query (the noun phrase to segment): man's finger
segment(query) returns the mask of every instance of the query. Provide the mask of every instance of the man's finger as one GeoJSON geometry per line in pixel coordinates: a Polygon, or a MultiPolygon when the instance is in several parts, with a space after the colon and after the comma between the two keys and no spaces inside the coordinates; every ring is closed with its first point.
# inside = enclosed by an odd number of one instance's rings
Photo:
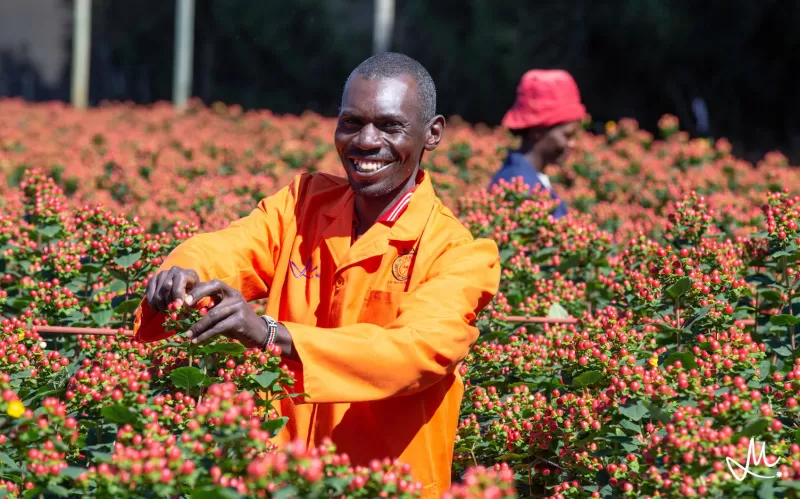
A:
{"type": "Polygon", "coordinates": [[[212,329],[218,324],[225,320],[236,312],[238,308],[238,306],[234,304],[226,304],[224,303],[219,306],[209,310],[207,314],[190,327],[186,335],[190,340],[198,337],[208,330],[212,329]]]}
{"type": "Polygon", "coordinates": [[[211,296],[215,303],[219,303],[224,299],[227,286],[219,280],[214,280],[206,282],[202,282],[196,285],[186,297],[185,301],[188,306],[198,302],[203,298],[211,296]]]}
{"type": "Polygon", "coordinates": [[[190,341],[195,344],[201,344],[206,342],[216,336],[221,334],[224,335],[235,330],[235,328],[239,326],[238,320],[234,315],[230,315],[222,321],[217,323],[212,327],[195,338],[190,341]]]}
{"type": "Polygon", "coordinates": [[[157,282],[159,275],[158,273],[148,278],[148,282],[145,296],[148,303],[152,306],[153,298],[154,300],[155,291],[157,288],[157,282]]]}
{"type": "Polygon", "coordinates": [[[164,310],[175,300],[172,297],[172,286],[175,279],[180,270],[179,268],[174,267],[167,272],[165,277],[159,284],[159,288],[157,292],[157,296],[164,310]]]}
{"type": "Polygon", "coordinates": [[[185,301],[187,281],[187,272],[183,271],[177,273],[173,279],[172,283],[171,292],[170,290],[172,301],[178,300],[185,301]]]}
{"type": "Polygon", "coordinates": [[[162,297],[162,293],[164,282],[169,278],[169,271],[161,271],[154,279],[154,286],[152,299],[149,300],[151,307],[158,312],[163,312],[166,308],[164,301],[162,297]]]}

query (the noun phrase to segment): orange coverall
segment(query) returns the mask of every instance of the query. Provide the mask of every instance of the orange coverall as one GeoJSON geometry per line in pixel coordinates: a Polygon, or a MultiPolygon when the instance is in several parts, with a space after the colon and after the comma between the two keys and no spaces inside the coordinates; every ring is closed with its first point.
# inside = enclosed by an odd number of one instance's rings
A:
{"type": "MultiPolygon", "coordinates": [[[[476,239],[435,195],[429,174],[420,172],[416,189],[405,212],[394,223],[377,223],[353,244],[351,237],[354,213],[354,196],[347,179],[320,173],[298,175],[290,185],[261,201],[251,214],[216,232],[196,235],[176,248],[162,264],[161,270],[177,266],[194,269],[202,281],[218,279],[239,290],[247,301],[268,297],[266,313],[284,324],[290,333],[301,362],[286,362],[297,375],[296,391],[308,394],[308,399],[286,398],[280,402],[279,412],[290,419],[287,426],[275,437],[279,446],[298,438],[314,446],[328,436],[356,464],[368,464],[371,459],[396,458],[411,465],[414,477],[425,485],[423,497],[438,497],[449,488],[454,444],[464,387],[457,368],[479,335],[473,321],[498,291],[500,266],[497,244],[489,239],[476,239]]],[[[161,326],[163,319],[143,300],[136,314],[134,333],[141,342],[157,341],[168,336],[161,326]]]]}

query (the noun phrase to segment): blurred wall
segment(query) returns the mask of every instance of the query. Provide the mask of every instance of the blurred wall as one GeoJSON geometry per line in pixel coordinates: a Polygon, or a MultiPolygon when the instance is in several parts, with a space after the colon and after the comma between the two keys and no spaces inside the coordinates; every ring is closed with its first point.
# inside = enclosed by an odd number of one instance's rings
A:
{"type": "Polygon", "coordinates": [[[64,93],[56,89],[61,83],[69,58],[70,47],[66,44],[70,38],[71,22],[71,8],[62,0],[0,0],[0,95],[18,95],[30,100],[54,98],[64,93]]]}

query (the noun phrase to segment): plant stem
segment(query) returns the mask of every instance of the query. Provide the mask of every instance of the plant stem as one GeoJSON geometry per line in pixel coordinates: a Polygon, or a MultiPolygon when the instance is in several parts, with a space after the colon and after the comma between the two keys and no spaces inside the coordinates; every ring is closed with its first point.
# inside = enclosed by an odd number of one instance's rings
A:
{"type": "MultiPolygon", "coordinates": [[[[208,355],[204,355],[203,360],[203,372],[204,378],[207,374],[208,362],[208,355]]],[[[199,405],[202,401],[204,389],[204,385],[201,385],[200,389],[200,393],[198,399],[198,403],[199,405]]]]}
{"type": "Polygon", "coordinates": [[[755,296],[755,300],[754,323],[754,331],[758,331],[758,326],[759,304],[759,294],[757,289],[756,291],[755,296]]]}
{"type": "MultiPolygon", "coordinates": [[[[788,274],[788,259],[785,255],[783,258],[782,256],[783,270],[783,284],[787,287],[789,295],[788,308],[789,306],[788,314],[793,315],[792,305],[791,300],[791,292],[788,274]]],[[[795,347],[795,329],[793,324],[789,326],[791,348],[794,353],[795,347]]]]}
{"type": "Polygon", "coordinates": [[[677,349],[679,353],[681,350],[681,330],[680,307],[680,297],[675,298],[675,313],[677,324],[677,349]]]}
{"type": "MultiPolygon", "coordinates": [[[[124,301],[125,301],[129,300],[130,292],[130,277],[128,269],[126,269],[126,274],[125,272],[126,280],[126,291],[124,301]]],[[[127,320],[127,311],[123,313],[122,324],[123,329],[126,326],[127,320]]]]}

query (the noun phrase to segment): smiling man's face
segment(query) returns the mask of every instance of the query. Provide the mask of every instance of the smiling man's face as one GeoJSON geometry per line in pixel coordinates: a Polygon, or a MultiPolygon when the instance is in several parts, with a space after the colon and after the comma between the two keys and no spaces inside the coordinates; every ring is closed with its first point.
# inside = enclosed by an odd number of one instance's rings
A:
{"type": "Polygon", "coordinates": [[[356,194],[365,197],[382,197],[394,192],[408,183],[410,177],[416,174],[424,150],[435,148],[439,138],[431,135],[431,128],[421,121],[421,103],[415,80],[409,76],[400,76],[392,78],[367,79],[355,74],[345,88],[335,134],[335,144],[351,186],[356,194]]]}

